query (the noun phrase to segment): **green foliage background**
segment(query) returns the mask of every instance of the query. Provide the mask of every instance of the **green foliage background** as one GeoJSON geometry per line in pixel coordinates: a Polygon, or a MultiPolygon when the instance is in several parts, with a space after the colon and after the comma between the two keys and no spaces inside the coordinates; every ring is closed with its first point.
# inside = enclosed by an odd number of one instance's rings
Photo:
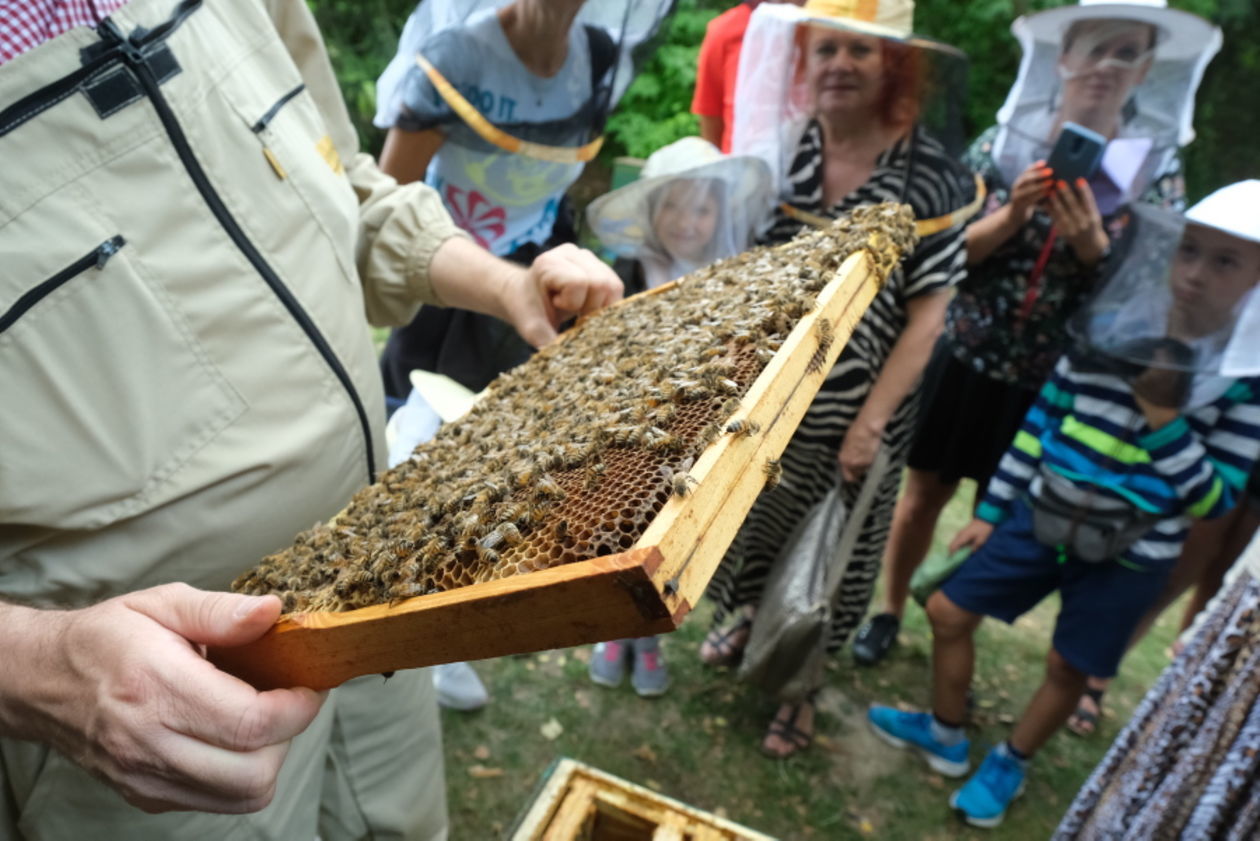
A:
{"type": "MultiPolygon", "coordinates": [[[[1260,177],[1260,99],[1255,92],[1260,76],[1260,4],[1253,0],[1170,0],[1170,5],[1211,19],[1224,29],[1224,47],[1209,67],[1199,94],[1196,118],[1198,137],[1186,152],[1186,168],[1191,196],[1197,198],[1217,186],[1247,177],[1260,177]]],[[[731,0],[678,0],[676,9],[663,28],[655,51],[644,65],[609,122],[605,157],[626,154],[642,158],[666,143],[698,131],[697,121],[689,112],[697,54],[708,20],[735,3],[731,0]]],[[[1020,53],[1008,29],[1016,16],[1063,3],[1049,0],[920,0],[916,9],[916,30],[960,47],[970,56],[969,129],[974,135],[991,123],[1015,75],[1020,53]]],[[[367,150],[378,152],[384,135],[371,125],[377,76],[394,53],[399,32],[415,4],[414,0],[307,0],[320,23],[346,99],[367,150]]]]}

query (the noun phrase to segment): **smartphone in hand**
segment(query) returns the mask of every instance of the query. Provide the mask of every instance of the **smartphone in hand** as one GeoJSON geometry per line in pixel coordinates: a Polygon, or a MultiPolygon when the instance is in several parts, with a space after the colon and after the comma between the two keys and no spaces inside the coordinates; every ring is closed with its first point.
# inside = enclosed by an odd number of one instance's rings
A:
{"type": "Polygon", "coordinates": [[[1053,178],[1071,183],[1080,178],[1090,179],[1101,163],[1107,142],[1106,138],[1092,130],[1072,122],[1065,122],[1047,161],[1047,165],[1053,172],[1053,178]]]}

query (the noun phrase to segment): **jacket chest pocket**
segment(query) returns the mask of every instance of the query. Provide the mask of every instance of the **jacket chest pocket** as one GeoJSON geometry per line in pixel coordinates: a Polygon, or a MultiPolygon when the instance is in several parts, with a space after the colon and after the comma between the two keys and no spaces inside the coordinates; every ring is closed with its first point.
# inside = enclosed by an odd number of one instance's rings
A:
{"type": "Polygon", "coordinates": [[[112,230],[84,207],[87,197],[71,185],[0,228],[0,252],[7,254],[0,284],[0,522],[57,528],[94,529],[153,508],[186,492],[178,479],[181,467],[245,410],[245,403],[210,361],[165,288],[145,273],[142,255],[146,243],[126,229],[112,230]]]}
{"type": "Polygon", "coordinates": [[[288,229],[284,239],[268,243],[268,250],[282,259],[308,264],[313,254],[329,256],[347,282],[358,283],[354,254],[357,238],[358,202],[319,110],[278,43],[269,44],[230,73],[217,90],[238,123],[237,130],[254,136],[243,144],[243,159],[233,163],[243,177],[239,182],[249,190],[248,202],[269,220],[285,217],[315,221],[288,229]],[[294,202],[300,203],[301,214],[293,213],[294,202]]]}

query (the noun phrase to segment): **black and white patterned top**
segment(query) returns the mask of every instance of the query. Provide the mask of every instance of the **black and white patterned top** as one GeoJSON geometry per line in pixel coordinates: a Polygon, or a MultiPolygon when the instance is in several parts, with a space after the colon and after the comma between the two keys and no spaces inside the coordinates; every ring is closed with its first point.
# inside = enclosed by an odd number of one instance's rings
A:
{"type": "MultiPolygon", "coordinates": [[[[823,205],[823,136],[820,124],[812,120],[804,131],[788,173],[787,182],[781,201],[801,211],[834,218],[862,205],[888,201],[908,203],[917,219],[935,218],[957,210],[973,199],[974,179],[942,146],[919,127],[880,154],[869,180],[830,208],[823,205]]],[[[875,375],[906,324],[906,301],[919,295],[942,291],[961,282],[966,275],[964,225],[958,225],[922,239],[913,252],[905,255],[867,311],[840,359],[859,355],[875,375]]],[[[777,243],[793,238],[806,224],[776,207],[771,227],[762,242],[777,243]]]]}

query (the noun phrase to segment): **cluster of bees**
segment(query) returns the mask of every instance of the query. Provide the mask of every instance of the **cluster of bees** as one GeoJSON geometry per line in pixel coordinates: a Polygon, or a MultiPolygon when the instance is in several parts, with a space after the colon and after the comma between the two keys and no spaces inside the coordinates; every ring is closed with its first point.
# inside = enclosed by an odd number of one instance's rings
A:
{"type": "MultiPolygon", "coordinates": [[[[771,248],[758,248],[693,273],[669,288],[635,297],[592,316],[524,364],[498,378],[464,418],[444,426],[408,459],[359,492],[335,520],[300,533],[291,547],[267,557],[233,583],[239,592],[280,594],[287,612],[339,611],[386,603],[630,549],[670,496],[687,496],[697,482],[687,471],[702,451],[723,435],[757,436],[762,430],[740,414],[742,396],[847,256],[865,246],[883,277],[913,237],[909,210],[893,204],[860,208],[828,229],[806,232],[789,243],[771,248]]],[[[819,324],[819,363],[833,337],[830,325],[819,324]]],[[[768,486],[778,481],[778,464],[764,464],[768,486]]]]}

